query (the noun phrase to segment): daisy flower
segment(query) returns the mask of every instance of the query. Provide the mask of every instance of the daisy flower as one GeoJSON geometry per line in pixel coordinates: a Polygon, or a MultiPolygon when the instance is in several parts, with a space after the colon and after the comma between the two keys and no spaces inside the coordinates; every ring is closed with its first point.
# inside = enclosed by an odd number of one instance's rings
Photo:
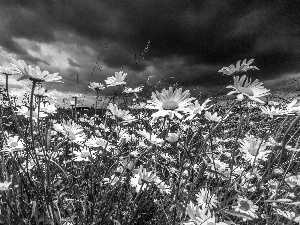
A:
{"type": "Polygon", "coordinates": [[[127,73],[123,73],[123,71],[119,71],[121,72],[115,72],[115,76],[113,77],[108,77],[105,81],[108,87],[111,86],[116,86],[124,84],[126,84],[125,77],[126,79],[127,73]]]}
{"type": "Polygon", "coordinates": [[[290,176],[285,178],[285,181],[289,184],[293,186],[297,185],[300,186],[300,175],[296,175],[294,176],[290,176]]]}
{"type": "Polygon", "coordinates": [[[45,112],[49,114],[53,114],[58,112],[56,112],[57,109],[55,105],[54,104],[46,103],[42,105],[41,104],[40,111],[41,111],[45,112]]]}
{"type": "Polygon", "coordinates": [[[67,138],[71,140],[71,141],[76,143],[85,141],[86,137],[81,126],[70,120],[62,123],[63,131],[62,133],[66,135],[67,138]]]}
{"type": "Polygon", "coordinates": [[[106,148],[108,151],[111,147],[110,144],[104,139],[97,137],[93,137],[89,138],[86,142],[85,145],[89,147],[94,147],[94,148],[98,147],[102,147],[104,149],[106,148]]]}
{"type": "Polygon", "coordinates": [[[105,89],[104,85],[102,83],[90,82],[90,86],[88,86],[89,88],[95,91],[99,91],[105,89]]]}
{"type": "Polygon", "coordinates": [[[0,151],[5,152],[9,152],[13,153],[15,151],[20,151],[25,149],[24,143],[23,140],[19,139],[18,135],[13,137],[8,137],[7,142],[8,143],[4,146],[3,150],[0,151]]]}
{"type": "Polygon", "coordinates": [[[11,65],[15,67],[18,71],[23,74],[18,80],[18,81],[29,78],[30,79],[39,82],[60,82],[62,81],[58,81],[63,77],[57,75],[60,73],[55,73],[51,74],[50,75],[48,71],[41,71],[40,67],[38,66],[37,65],[34,69],[32,66],[29,65],[28,67],[24,60],[18,60],[18,61],[13,58],[11,58],[11,65]]]}
{"type": "Polygon", "coordinates": [[[286,106],[286,109],[287,113],[292,114],[299,114],[300,112],[300,102],[297,101],[299,100],[295,99],[293,101],[286,106]]]}
{"type": "Polygon", "coordinates": [[[218,122],[221,120],[221,117],[217,116],[217,112],[213,113],[213,114],[210,112],[206,111],[205,113],[205,117],[206,119],[211,121],[218,122]]]}
{"type": "MultiPolygon", "coordinates": [[[[30,112],[29,108],[25,106],[21,106],[20,108],[17,108],[17,115],[24,115],[26,119],[30,117],[30,112]]],[[[37,120],[37,117],[41,118],[49,116],[47,114],[41,111],[38,114],[38,108],[37,108],[32,112],[32,116],[35,121],[37,120]]]]}
{"type": "Polygon", "coordinates": [[[239,140],[239,141],[241,145],[240,151],[242,152],[243,156],[246,160],[251,162],[251,164],[254,164],[255,156],[256,158],[256,160],[265,160],[271,151],[266,149],[268,145],[268,143],[262,143],[262,140],[251,135],[246,135],[246,136],[243,140],[239,140]]]}
{"type": "Polygon", "coordinates": [[[153,182],[158,178],[156,174],[153,172],[147,172],[145,168],[142,167],[144,166],[140,166],[140,169],[139,167],[138,173],[142,182],[149,183],[153,182]]]}
{"type": "Polygon", "coordinates": [[[288,219],[288,220],[292,220],[292,218],[294,222],[299,223],[300,223],[300,214],[297,214],[297,215],[293,212],[287,211],[283,211],[277,208],[275,209],[274,209],[278,214],[288,219]]]}
{"type": "Polygon", "coordinates": [[[188,225],[226,225],[226,223],[222,222],[216,222],[216,218],[215,217],[209,210],[203,209],[201,210],[197,204],[196,206],[191,202],[187,205],[186,210],[186,211],[190,218],[191,219],[185,222],[181,222],[181,224],[188,225]]]}
{"type": "Polygon", "coordinates": [[[6,182],[0,182],[0,191],[7,191],[8,190],[10,185],[11,185],[12,182],[4,181],[6,182]]]}
{"type": "Polygon", "coordinates": [[[47,96],[46,93],[46,89],[44,87],[40,86],[38,86],[34,91],[34,95],[37,97],[46,97],[47,96]]]}
{"type": "Polygon", "coordinates": [[[277,108],[276,108],[273,106],[270,107],[262,106],[260,108],[263,114],[267,114],[268,115],[272,118],[275,116],[281,116],[285,114],[286,114],[286,110],[281,109],[277,108]]]}
{"type": "Polygon", "coordinates": [[[4,67],[0,66],[0,74],[7,75],[20,74],[20,71],[15,68],[8,67],[4,67]]]}
{"type": "Polygon", "coordinates": [[[70,97],[75,98],[81,98],[82,96],[82,94],[78,93],[74,94],[71,94],[70,97]]]}
{"type": "Polygon", "coordinates": [[[202,111],[207,110],[213,106],[211,106],[207,107],[207,105],[210,101],[210,99],[208,99],[202,103],[202,105],[199,104],[198,100],[194,101],[196,102],[188,108],[187,113],[190,115],[184,120],[189,120],[193,119],[196,115],[201,113],[202,111]]]}
{"type": "Polygon", "coordinates": [[[202,209],[204,209],[208,207],[210,209],[215,207],[216,208],[218,203],[217,198],[215,195],[210,193],[210,191],[206,188],[203,189],[202,188],[198,194],[196,194],[197,198],[198,205],[202,206],[202,209]]]}
{"type": "Polygon", "coordinates": [[[136,188],[136,192],[140,192],[139,191],[141,188],[141,186],[143,191],[146,187],[144,184],[142,187],[142,182],[140,178],[139,174],[135,174],[134,177],[133,176],[130,180],[130,184],[131,186],[136,188]]]}
{"type": "Polygon", "coordinates": [[[141,92],[143,88],[143,86],[139,86],[141,87],[137,87],[133,89],[131,88],[125,87],[124,91],[122,92],[127,93],[134,93],[141,92]]]}
{"type": "Polygon", "coordinates": [[[237,62],[236,66],[233,65],[233,64],[228,67],[224,67],[220,70],[217,72],[221,72],[225,75],[232,75],[236,73],[245,72],[248,70],[253,69],[255,69],[260,70],[255,66],[250,66],[250,64],[255,60],[253,59],[252,59],[247,62],[247,59],[245,59],[240,65],[241,61],[241,60],[237,62]]]}
{"type": "Polygon", "coordinates": [[[157,145],[161,144],[164,140],[157,137],[157,135],[148,133],[146,130],[141,130],[143,131],[138,131],[136,132],[147,139],[147,141],[148,141],[152,143],[153,144],[157,145]]]}
{"type": "Polygon", "coordinates": [[[237,206],[233,206],[234,209],[239,212],[244,213],[254,218],[258,218],[258,216],[256,214],[257,209],[258,211],[258,206],[254,205],[252,201],[247,199],[248,198],[239,197],[238,199],[237,206]]]}
{"type": "Polygon", "coordinates": [[[234,85],[230,85],[226,87],[229,88],[235,89],[235,90],[228,93],[227,95],[231,95],[236,93],[238,94],[237,98],[241,101],[244,97],[245,96],[249,98],[249,99],[260,103],[265,103],[259,98],[269,94],[269,90],[263,87],[261,82],[260,82],[256,79],[255,81],[251,83],[251,79],[247,79],[246,75],[241,76],[243,77],[238,77],[236,76],[232,79],[234,79],[234,85]]]}
{"type": "Polygon", "coordinates": [[[74,161],[90,161],[89,157],[92,157],[92,155],[90,151],[88,150],[90,149],[84,148],[80,151],[73,151],[74,155],[75,153],[75,157],[74,161]]]}
{"type": "Polygon", "coordinates": [[[169,90],[163,89],[161,93],[160,93],[156,91],[156,93],[152,92],[151,100],[148,100],[148,104],[145,108],[154,109],[158,109],[159,111],[157,112],[152,114],[152,117],[155,118],[163,117],[167,115],[169,115],[171,119],[172,119],[175,114],[180,120],[183,116],[179,113],[177,112],[182,111],[186,111],[186,107],[190,106],[192,103],[190,102],[196,98],[190,98],[190,94],[188,90],[182,93],[182,89],[181,88],[173,90],[170,86],[169,90]]]}
{"type": "Polygon", "coordinates": [[[117,105],[115,104],[110,103],[108,107],[107,107],[111,112],[111,117],[115,119],[117,116],[118,118],[123,120],[123,122],[125,122],[129,123],[134,121],[136,119],[128,112],[130,111],[126,110],[119,109],[117,105]]]}

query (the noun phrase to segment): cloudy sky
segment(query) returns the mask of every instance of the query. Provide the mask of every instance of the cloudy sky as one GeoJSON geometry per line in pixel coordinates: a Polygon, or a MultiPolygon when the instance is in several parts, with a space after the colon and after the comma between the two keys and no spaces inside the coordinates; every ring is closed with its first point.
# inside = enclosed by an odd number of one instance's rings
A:
{"type": "MultiPolygon", "coordinates": [[[[155,84],[160,82],[163,88],[176,83],[185,88],[208,95],[212,93],[225,94],[229,91],[221,88],[231,83],[231,77],[221,75],[218,71],[223,67],[235,63],[239,60],[254,58],[254,64],[261,70],[248,73],[252,78],[262,80],[267,88],[289,90],[297,87],[293,84],[283,85],[287,81],[300,79],[300,4],[298,0],[279,1],[273,0],[120,0],[69,0],[60,1],[50,0],[46,1],[26,0],[2,0],[0,4],[0,60],[2,65],[7,65],[9,57],[25,60],[29,65],[38,66],[52,73],[57,72],[63,77],[63,84],[58,83],[46,84],[49,89],[54,89],[62,93],[80,93],[90,95],[96,94],[87,89],[89,81],[103,83],[106,78],[118,71],[127,72],[127,86],[134,87],[147,81],[150,75],[149,83],[155,84]],[[77,84],[77,73],[80,79],[77,84]],[[143,51],[147,45],[147,51],[143,51]]],[[[20,83],[11,78],[10,83],[12,88],[20,88],[20,83]]]]}

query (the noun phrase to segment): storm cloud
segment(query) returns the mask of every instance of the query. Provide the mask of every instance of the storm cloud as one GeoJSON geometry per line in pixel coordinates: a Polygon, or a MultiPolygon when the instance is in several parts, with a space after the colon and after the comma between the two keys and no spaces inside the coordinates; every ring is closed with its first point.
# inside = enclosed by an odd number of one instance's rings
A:
{"type": "MultiPolygon", "coordinates": [[[[72,0],[60,1],[9,0],[0,2],[0,44],[1,63],[7,62],[10,56],[24,60],[31,65],[38,65],[43,69],[53,72],[59,72],[63,78],[64,84],[47,84],[49,88],[53,88],[63,91],[86,92],[89,81],[102,82],[109,76],[113,76],[114,72],[123,71],[128,74],[128,86],[132,87],[146,81],[149,76],[154,76],[154,82],[162,81],[164,87],[177,83],[187,89],[200,89],[206,93],[220,90],[223,86],[231,81],[230,77],[221,75],[218,70],[225,66],[235,63],[239,60],[255,58],[254,64],[261,70],[249,73],[252,78],[265,82],[265,86],[271,89],[276,89],[276,81],[281,82],[284,78],[297,77],[300,70],[300,5],[297,0],[283,1],[229,0],[125,0],[121,1],[113,0],[91,1],[72,0]],[[80,82],[76,82],[78,73],[80,82]]],[[[221,90],[220,94],[227,93],[221,90]]]]}

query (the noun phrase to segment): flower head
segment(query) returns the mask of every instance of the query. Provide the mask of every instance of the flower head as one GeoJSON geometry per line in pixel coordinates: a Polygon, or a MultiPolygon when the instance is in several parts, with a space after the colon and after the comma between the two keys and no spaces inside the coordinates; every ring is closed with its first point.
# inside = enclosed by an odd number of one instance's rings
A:
{"type": "Polygon", "coordinates": [[[212,107],[212,106],[207,107],[207,105],[210,101],[210,99],[208,99],[205,101],[200,105],[197,99],[194,104],[189,107],[187,112],[189,115],[186,119],[186,120],[190,120],[194,118],[197,114],[199,114],[203,111],[208,109],[212,107]]]}
{"type": "Polygon", "coordinates": [[[125,87],[124,91],[122,92],[127,93],[134,93],[141,92],[143,88],[143,86],[139,86],[141,87],[137,87],[133,89],[134,88],[131,88],[125,87]]]}
{"type": "Polygon", "coordinates": [[[199,193],[195,196],[197,196],[197,199],[198,205],[204,206],[202,207],[206,208],[210,208],[217,207],[217,202],[218,204],[217,198],[214,194],[210,194],[212,193],[206,188],[202,189],[201,189],[199,193]]]}
{"type": "Polygon", "coordinates": [[[4,181],[6,182],[0,182],[0,191],[4,191],[8,190],[8,189],[12,182],[4,181]]]}
{"type": "Polygon", "coordinates": [[[7,75],[20,74],[20,71],[15,68],[7,67],[1,67],[0,65],[0,74],[7,75]]]}
{"type": "Polygon", "coordinates": [[[108,109],[109,109],[111,113],[111,117],[113,118],[117,118],[116,117],[123,120],[123,122],[129,123],[134,121],[136,119],[128,112],[130,111],[126,110],[119,109],[117,105],[115,104],[110,103],[108,107],[108,109]]]}
{"type": "Polygon", "coordinates": [[[87,87],[91,88],[92,90],[99,91],[105,89],[104,85],[102,83],[98,83],[94,82],[89,84],[91,85],[87,87]]]}
{"type": "Polygon", "coordinates": [[[265,106],[261,106],[260,108],[263,114],[267,114],[268,115],[272,118],[275,116],[281,116],[285,114],[286,114],[286,110],[280,109],[281,108],[276,108],[273,106],[269,107],[265,106]]]}
{"type": "Polygon", "coordinates": [[[240,150],[243,154],[243,156],[246,160],[251,162],[251,164],[254,164],[255,160],[261,159],[259,160],[265,160],[271,151],[266,149],[266,148],[268,145],[268,143],[264,143],[260,138],[257,138],[251,135],[246,135],[246,137],[242,140],[239,141],[241,145],[241,149],[240,150]]]}
{"type": "Polygon", "coordinates": [[[13,58],[11,58],[11,65],[12,65],[19,71],[23,74],[17,81],[29,78],[30,79],[39,82],[60,82],[62,81],[58,81],[63,77],[59,76],[58,77],[58,73],[49,74],[49,72],[47,71],[41,71],[40,67],[38,66],[37,65],[34,69],[32,66],[29,65],[28,67],[24,60],[18,60],[18,61],[13,58]]]}
{"type": "Polygon", "coordinates": [[[250,66],[250,64],[255,60],[253,59],[252,59],[247,62],[246,58],[241,65],[241,60],[237,62],[236,66],[233,65],[233,64],[228,67],[224,67],[220,70],[217,72],[221,72],[225,75],[232,75],[236,73],[242,72],[246,72],[246,71],[251,69],[255,69],[260,70],[255,66],[250,66]]]}
{"type": "Polygon", "coordinates": [[[239,199],[238,197],[238,205],[232,207],[237,211],[244,213],[254,218],[256,218],[258,217],[255,212],[258,210],[258,206],[254,205],[252,201],[245,198],[240,197],[239,199]]]}
{"type": "Polygon", "coordinates": [[[111,86],[116,86],[124,84],[126,84],[125,77],[126,79],[127,73],[123,73],[123,71],[119,71],[121,72],[115,72],[115,76],[113,77],[108,77],[105,81],[108,87],[111,86]]]}
{"type": "Polygon", "coordinates": [[[18,135],[13,137],[9,137],[7,140],[7,144],[5,145],[3,150],[1,151],[9,152],[20,151],[25,149],[24,143],[23,140],[19,139],[18,135]]]}
{"type": "Polygon", "coordinates": [[[243,99],[244,97],[245,96],[254,101],[256,101],[260,103],[265,103],[260,99],[258,98],[265,96],[269,94],[269,90],[263,87],[261,82],[260,82],[256,79],[255,81],[251,83],[251,79],[247,79],[246,75],[241,76],[243,77],[239,77],[235,76],[234,79],[234,85],[230,85],[226,87],[229,88],[235,89],[235,90],[228,93],[227,95],[230,95],[236,93],[238,94],[238,99],[243,99]]]}
{"type": "Polygon", "coordinates": [[[145,108],[154,109],[158,109],[159,111],[155,113],[152,114],[152,117],[155,118],[163,117],[167,115],[169,115],[171,119],[175,114],[180,120],[183,116],[179,113],[177,112],[182,111],[186,111],[186,107],[190,106],[192,103],[190,102],[196,98],[190,98],[190,94],[188,90],[182,93],[182,89],[180,88],[173,91],[172,87],[170,87],[169,90],[163,89],[161,93],[160,93],[156,91],[156,93],[152,92],[152,95],[151,100],[148,100],[148,104],[145,108]]]}
{"type": "Polygon", "coordinates": [[[64,129],[59,131],[66,135],[67,138],[73,142],[79,143],[77,142],[83,142],[86,138],[86,136],[81,126],[70,120],[71,121],[66,121],[62,123],[62,128],[64,129]]]}

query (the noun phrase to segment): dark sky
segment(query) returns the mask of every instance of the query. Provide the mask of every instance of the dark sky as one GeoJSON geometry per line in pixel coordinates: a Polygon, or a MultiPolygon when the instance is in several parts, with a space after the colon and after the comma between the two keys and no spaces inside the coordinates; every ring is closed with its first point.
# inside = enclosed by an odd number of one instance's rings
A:
{"type": "Polygon", "coordinates": [[[211,93],[218,92],[224,85],[228,85],[231,81],[231,77],[221,75],[218,71],[223,67],[235,63],[239,60],[254,58],[254,64],[261,70],[248,73],[254,79],[258,79],[264,83],[266,87],[274,90],[284,81],[290,79],[298,79],[300,75],[300,0],[277,1],[273,0],[129,0],[105,0],[101,1],[81,0],[47,1],[25,0],[1,0],[0,5],[0,43],[1,63],[6,64],[9,56],[24,60],[31,65],[38,65],[43,69],[52,72],[59,72],[63,78],[64,84],[52,83],[47,86],[59,91],[84,93],[90,79],[94,82],[103,82],[109,76],[113,76],[114,72],[123,71],[127,73],[127,83],[129,87],[135,87],[141,82],[146,82],[149,76],[154,76],[151,82],[156,83],[162,79],[165,86],[173,85],[176,81],[186,89],[196,89],[204,93],[211,93]],[[140,56],[150,39],[150,44],[147,52],[140,56]],[[96,70],[91,78],[92,70],[99,59],[96,70]],[[77,85],[76,78],[78,73],[80,81],[77,85]]]}

